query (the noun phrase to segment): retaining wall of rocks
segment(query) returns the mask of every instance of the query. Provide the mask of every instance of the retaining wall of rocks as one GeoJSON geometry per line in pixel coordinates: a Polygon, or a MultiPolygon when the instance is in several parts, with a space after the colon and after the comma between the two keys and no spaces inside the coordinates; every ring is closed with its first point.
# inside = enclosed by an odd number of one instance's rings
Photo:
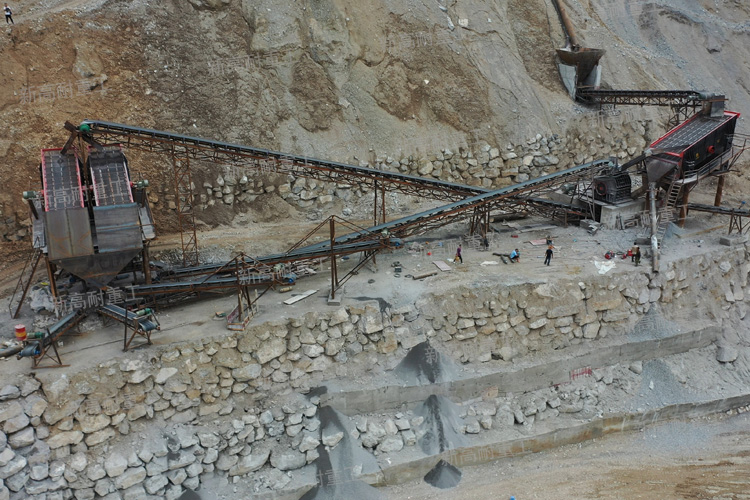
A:
{"type": "MultiPolygon", "coordinates": [[[[651,120],[611,117],[606,120],[584,120],[569,128],[565,134],[537,135],[527,140],[502,146],[480,143],[454,148],[443,146],[425,154],[379,154],[372,152],[372,160],[358,162],[363,166],[477,186],[497,189],[598,159],[614,156],[623,161],[633,158],[651,141],[651,120]]],[[[274,193],[294,206],[303,209],[314,207],[330,208],[336,200],[347,206],[370,191],[368,186],[338,185],[305,178],[289,179],[285,176],[266,174],[254,171],[227,170],[221,173],[204,175],[205,179],[193,187],[197,198],[195,206],[202,210],[217,206],[241,206],[254,201],[261,195],[274,193]]],[[[154,186],[149,197],[155,209],[176,210],[175,198],[168,185],[160,188],[154,186]]]]}
{"type": "MultiPolygon", "coordinates": [[[[531,354],[557,350],[627,332],[657,303],[664,318],[687,317],[696,311],[719,324],[728,317],[746,315],[744,300],[750,266],[744,245],[671,263],[658,273],[604,275],[591,280],[505,286],[499,280],[475,288],[457,287],[422,298],[414,305],[388,307],[375,301],[349,305],[324,313],[310,312],[301,317],[253,325],[245,332],[144,349],[70,375],[44,376],[44,385],[31,375],[19,375],[0,391],[0,498],[76,499],[105,498],[177,498],[184,487],[196,488],[207,473],[233,480],[258,471],[257,487],[277,489],[290,482],[289,472],[315,460],[317,444],[334,445],[339,436],[321,436],[317,410],[319,399],[294,396],[353,367],[370,370],[391,368],[413,346],[427,339],[443,352],[469,363],[505,363],[531,354]],[[288,402],[282,405],[272,403],[283,396],[288,402]]],[[[393,438],[382,448],[385,439],[399,435],[401,446],[412,444],[412,420],[395,418],[381,439],[365,444],[366,435],[357,437],[365,447],[391,453],[399,447],[393,438]]],[[[545,407],[559,412],[554,398],[545,398],[545,407]]],[[[510,421],[509,412],[495,413],[510,421]]],[[[477,417],[477,426],[488,425],[477,417]]]]}

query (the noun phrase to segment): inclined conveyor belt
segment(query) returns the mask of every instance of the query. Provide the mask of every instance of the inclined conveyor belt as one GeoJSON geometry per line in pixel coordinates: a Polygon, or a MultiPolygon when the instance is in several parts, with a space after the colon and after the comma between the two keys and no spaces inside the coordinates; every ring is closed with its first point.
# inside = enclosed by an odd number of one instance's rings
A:
{"type": "Polygon", "coordinates": [[[343,163],[312,158],[243,145],[195,137],[175,133],[142,128],[128,125],[95,120],[84,120],[81,125],[90,127],[92,133],[106,133],[124,136],[130,138],[143,138],[149,140],[155,140],[188,147],[210,149],[231,154],[244,155],[253,157],[273,159],[283,164],[289,165],[294,164],[295,169],[306,169],[325,170],[344,173],[370,179],[401,184],[416,185],[440,189],[447,191],[470,194],[475,193],[481,190],[463,184],[427,178],[395,172],[351,165],[343,163]]]}
{"type": "Polygon", "coordinates": [[[99,308],[99,312],[100,312],[122,323],[133,324],[134,321],[137,321],[141,330],[147,332],[155,330],[159,328],[159,324],[151,319],[147,316],[140,316],[117,305],[109,304],[99,308]]]}
{"type": "MultiPolygon", "coordinates": [[[[337,255],[381,248],[389,244],[380,240],[391,236],[389,246],[399,246],[404,243],[398,238],[403,237],[408,230],[418,226],[423,221],[430,221],[443,215],[470,210],[493,201],[508,198],[559,179],[611,166],[609,160],[599,160],[497,190],[487,192],[456,202],[438,207],[335,238],[334,243],[337,255]]],[[[267,265],[330,256],[330,241],[326,241],[298,248],[290,252],[265,256],[246,261],[248,265],[260,264],[267,265]]],[[[227,272],[231,272],[231,268],[225,263],[180,268],[171,272],[172,276],[213,272],[227,265],[227,272]]],[[[569,204],[536,198],[529,198],[530,203],[536,203],[582,215],[582,209],[569,204]]]]}

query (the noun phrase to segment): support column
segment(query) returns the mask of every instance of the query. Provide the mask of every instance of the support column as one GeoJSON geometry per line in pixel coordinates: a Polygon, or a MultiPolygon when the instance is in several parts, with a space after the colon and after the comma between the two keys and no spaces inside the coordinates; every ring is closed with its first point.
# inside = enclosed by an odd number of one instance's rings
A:
{"type": "Polygon", "coordinates": [[[649,198],[651,222],[651,238],[652,260],[652,268],[654,272],[658,272],[659,262],[659,251],[657,235],[658,228],[656,206],[656,183],[649,183],[649,198]]]}
{"type": "Polygon", "coordinates": [[[56,267],[54,264],[49,261],[49,257],[45,254],[44,258],[49,282],[50,286],[50,291],[54,299],[58,299],[58,291],[57,291],[55,275],[56,267]]]}
{"type": "Polygon", "coordinates": [[[374,181],[374,194],[373,215],[373,224],[374,226],[378,225],[378,180],[374,181]]]}
{"type": "Polygon", "coordinates": [[[715,207],[721,206],[722,199],[725,180],[725,175],[720,175],[718,180],[714,204],[715,207]]]}
{"type": "Polygon", "coordinates": [[[330,217],[330,249],[331,271],[331,291],[330,300],[335,299],[335,292],[338,286],[338,280],[337,273],[336,260],[334,248],[335,232],[335,221],[334,217],[330,217]]]}
{"type": "Polygon", "coordinates": [[[149,254],[148,243],[145,243],[142,250],[143,270],[146,285],[147,284],[151,284],[152,280],[150,266],[150,258],[149,254]]]}
{"type": "Polygon", "coordinates": [[[173,148],[172,153],[173,170],[176,200],[175,200],[182,247],[183,266],[193,266],[198,264],[198,254],[197,237],[193,204],[193,194],[189,158],[185,152],[180,153],[173,148]]]}
{"type": "Polygon", "coordinates": [[[684,227],[686,218],[688,213],[689,194],[691,190],[690,186],[685,185],[683,190],[683,194],[682,203],[680,207],[679,219],[678,223],[680,227],[684,227]]]}

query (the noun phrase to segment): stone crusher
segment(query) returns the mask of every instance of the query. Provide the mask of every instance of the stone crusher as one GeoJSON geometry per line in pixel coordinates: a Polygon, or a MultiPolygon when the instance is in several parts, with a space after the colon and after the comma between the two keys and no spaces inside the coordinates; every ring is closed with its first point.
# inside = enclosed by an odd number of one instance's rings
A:
{"type": "Polygon", "coordinates": [[[599,62],[605,51],[601,49],[582,47],[577,37],[571,21],[563,5],[561,0],[552,0],[560,18],[567,41],[566,47],[557,49],[558,60],[558,67],[562,80],[572,99],[576,100],[578,90],[582,88],[593,89],[598,89],[601,82],[601,69],[599,62]]]}

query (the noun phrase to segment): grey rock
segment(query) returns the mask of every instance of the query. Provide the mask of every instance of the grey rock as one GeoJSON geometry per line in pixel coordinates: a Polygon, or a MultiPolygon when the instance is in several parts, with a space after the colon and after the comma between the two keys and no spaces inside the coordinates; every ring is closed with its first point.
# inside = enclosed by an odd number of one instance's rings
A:
{"type": "Polygon", "coordinates": [[[23,413],[19,415],[6,421],[3,429],[6,434],[9,434],[17,432],[25,428],[30,424],[30,420],[26,414],[23,413]]]}
{"type": "Polygon", "coordinates": [[[321,442],[313,436],[308,434],[304,436],[299,446],[299,451],[304,453],[308,451],[316,449],[321,442]]]}
{"type": "Polygon", "coordinates": [[[23,407],[21,405],[18,401],[13,401],[6,403],[0,403],[0,423],[16,417],[24,413],[23,407]]]}
{"type": "Polygon", "coordinates": [[[371,435],[376,438],[381,438],[386,435],[386,431],[384,427],[378,423],[370,419],[367,424],[367,433],[371,435]]]}
{"type": "Polygon", "coordinates": [[[106,472],[103,466],[97,463],[94,463],[89,466],[86,472],[88,479],[92,481],[96,481],[105,477],[106,476],[106,472]]]}
{"type": "Polygon", "coordinates": [[[257,363],[249,363],[241,367],[232,370],[232,375],[234,379],[241,382],[245,382],[260,377],[262,369],[261,365],[257,363]]]}
{"type": "Polygon", "coordinates": [[[227,471],[231,469],[239,460],[239,457],[236,455],[232,455],[222,454],[217,461],[215,465],[218,470],[227,471]]]}
{"type": "Polygon", "coordinates": [[[727,345],[720,345],[717,351],[716,360],[722,363],[729,363],[734,362],[737,358],[739,354],[738,350],[735,347],[727,345]]]}
{"type": "Polygon", "coordinates": [[[107,478],[108,479],[101,479],[97,481],[95,487],[94,485],[94,490],[96,494],[103,497],[108,494],[112,491],[114,491],[115,487],[111,479],[107,478]]]}
{"type": "Polygon", "coordinates": [[[21,391],[17,386],[13,385],[5,385],[0,391],[0,401],[4,401],[17,398],[21,395],[21,391]]]}
{"type": "Polygon", "coordinates": [[[34,443],[35,439],[34,429],[31,426],[13,434],[8,437],[8,442],[13,449],[21,448],[32,445],[34,443]]]}
{"type": "Polygon", "coordinates": [[[137,484],[123,491],[122,496],[122,500],[141,500],[146,498],[146,493],[144,488],[142,484],[137,484]]]}
{"type": "Polygon", "coordinates": [[[275,449],[271,454],[271,464],[278,469],[284,471],[297,469],[303,467],[306,463],[306,459],[305,454],[296,451],[280,449],[275,449]]]}
{"type": "Polygon", "coordinates": [[[384,427],[386,434],[391,435],[395,435],[397,434],[399,429],[398,428],[392,419],[388,418],[384,423],[384,427]]]}
{"type": "Polygon", "coordinates": [[[41,481],[45,479],[49,476],[49,466],[46,462],[31,464],[30,471],[30,478],[36,481],[41,481]]]}
{"type": "Polygon", "coordinates": [[[167,380],[178,372],[178,369],[173,367],[165,367],[160,369],[156,376],[154,380],[155,383],[160,385],[164,384],[167,380]]]}
{"type": "Polygon", "coordinates": [[[74,471],[79,472],[83,471],[86,467],[88,462],[87,458],[85,454],[80,452],[71,456],[70,460],[69,460],[68,464],[74,471]]]}
{"type": "Polygon", "coordinates": [[[27,464],[26,458],[20,455],[16,455],[4,466],[0,468],[0,479],[6,480],[8,478],[16,474],[25,468],[27,464]]]}
{"type": "Polygon", "coordinates": [[[146,466],[147,476],[151,477],[159,475],[165,472],[169,469],[168,464],[168,458],[165,456],[155,458],[150,462],[146,466]]]}
{"type": "Polygon", "coordinates": [[[9,448],[5,448],[1,453],[0,451],[0,467],[4,467],[14,458],[16,454],[13,450],[9,448]]]}
{"type": "Polygon", "coordinates": [[[191,464],[196,461],[196,456],[192,452],[184,451],[183,449],[175,459],[169,459],[168,462],[169,466],[169,470],[173,470],[185,467],[191,464]]]}
{"type": "Polygon", "coordinates": [[[398,418],[394,422],[399,431],[409,430],[411,427],[407,418],[398,418]]]}
{"type": "Polygon", "coordinates": [[[230,469],[228,473],[231,476],[235,476],[244,475],[261,469],[267,462],[270,454],[270,450],[262,450],[255,453],[242,457],[235,466],[230,469]]]}
{"type": "Polygon", "coordinates": [[[403,448],[404,444],[400,436],[396,435],[397,436],[389,436],[384,439],[382,443],[378,446],[378,450],[384,453],[388,453],[400,451],[403,448]]]}
{"type": "Polygon", "coordinates": [[[144,486],[147,493],[151,495],[156,495],[158,491],[167,486],[169,483],[168,479],[162,475],[158,475],[149,478],[144,482],[144,486]]]}
{"type": "Polygon", "coordinates": [[[259,418],[260,423],[267,426],[273,422],[273,415],[271,411],[269,410],[265,410],[267,411],[262,412],[259,418]]]}
{"type": "Polygon", "coordinates": [[[175,485],[181,485],[187,478],[187,473],[182,469],[178,469],[168,473],[167,476],[170,482],[175,485]]]}
{"type": "Polygon", "coordinates": [[[118,453],[114,452],[109,455],[106,459],[104,463],[104,468],[108,477],[115,478],[123,474],[128,467],[128,463],[125,457],[118,453]]]}
{"type": "Polygon", "coordinates": [[[146,469],[143,467],[138,467],[136,468],[130,468],[115,479],[115,484],[118,489],[127,489],[137,484],[141,484],[147,477],[146,469]]]}
{"type": "MultiPolygon", "coordinates": [[[[322,438],[322,442],[325,446],[332,447],[336,446],[343,438],[344,434],[343,432],[338,432],[334,433],[323,433],[322,438]]],[[[299,451],[304,451],[303,449],[299,451]]]]}
{"type": "Polygon", "coordinates": [[[466,427],[466,432],[469,434],[478,434],[480,431],[480,426],[479,421],[475,418],[471,418],[467,420],[466,427]]]}
{"type": "MultiPolygon", "coordinates": [[[[20,473],[16,474],[5,480],[5,484],[11,491],[18,492],[25,486],[29,479],[29,474],[25,472],[20,473]]],[[[43,491],[39,491],[39,493],[43,493],[43,491]]]]}
{"type": "Polygon", "coordinates": [[[411,446],[415,445],[417,440],[416,437],[415,433],[411,430],[407,430],[402,432],[402,437],[405,445],[410,446],[411,446]]]}
{"type": "Polygon", "coordinates": [[[214,448],[218,446],[220,442],[220,438],[217,434],[210,432],[199,432],[197,435],[201,445],[204,448],[214,448]]]}
{"type": "Polygon", "coordinates": [[[47,440],[48,445],[53,449],[56,449],[65,446],[80,443],[83,439],[84,434],[80,431],[69,431],[65,432],[61,432],[52,437],[47,440]]]}

